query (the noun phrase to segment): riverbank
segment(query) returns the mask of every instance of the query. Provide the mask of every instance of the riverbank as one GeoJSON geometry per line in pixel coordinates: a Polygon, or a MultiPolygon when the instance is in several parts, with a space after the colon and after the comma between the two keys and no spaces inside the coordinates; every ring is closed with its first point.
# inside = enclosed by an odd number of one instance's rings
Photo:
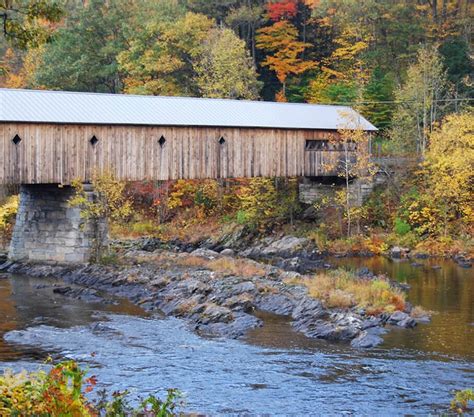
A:
{"type": "MultiPolygon", "coordinates": [[[[407,295],[409,301],[434,312],[430,325],[419,325],[409,330],[393,326],[385,336],[383,344],[374,349],[354,349],[347,343],[335,343],[308,338],[294,330],[291,318],[256,312],[264,325],[251,330],[241,339],[199,337],[187,321],[154,313],[148,314],[125,300],[110,297],[112,304],[87,302],[53,293],[55,287],[82,288],[59,280],[11,274],[0,280],[3,311],[0,327],[5,333],[2,366],[19,371],[23,369],[36,369],[48,355],[58,360],[72,357],[97,376],[100,385],[97,389],[107,388],[110,392],[129,389],[134,396],[162,393],[169,387],[179,388],[185,394],[186,410],[212,415],[289,415],[311,415],[315,409],[327,414],[374,415],[385,413],[392,415],[438,415],[446,410],[454,391],[472,386],[474,321],[472,314],[473,281],[470,270],[462,268],[450,261],[419,260],[423,267],[412,267],[409,261],[373,257],[369,258],[330,258],[325,261],[333,265],[356,270],[365,267],[377,274],[383,274],[411,286],[407,295]],[[437,262],[442,269],[431,268],[437,262]]],[[[109,295],[97,291],[98,295],[109,300],[109,295]]]]}
{"type": "MultiPolygon", "coordinates": [[[[127,298],[147,311],[185,319],[192,329],[201,335],[216,337],[241,338],[250,330],[262,326],[262,320],[255,315],[258,310],[290,317],[293,328],[311,338],[350,343],[357,348],[375,347],[383,341],[382,336],[391,326],[411,328],[430,319],[406,302],[397,303],[392,301],[390,309],[381,308],[377,311],[365,308],[355,301],[347,303],[355,295],[344,291],[344,287],[328,288],[326,300],[319,291],[317,299],[314,295],[314,287],[321,287],[314,276],[286,270],[276,266],[246,258],[234,258],[228,250],[221,253],[201,248],[188,253],[150,247],[145,244],[139,249],[128,249],[114,265],[61,266],[57,265],[5,264],[4,272],[40,277],[52,276],[63,280],[65,285],[54,286],[50,289],[57,294],[93,302],[107,302],[105,294],[127,298]],[[330,298],[336,296],[344,302],[341,307],[335,307],[330,298]]],[[[377,277],[365,269],[350,278],[355,286],[380,287],[379,293],[387,294],[390,300],[401,291],[400,286],[384,277],[377,277]]],[[[335,281],[330,275],[326,283],[335,281]]]]}

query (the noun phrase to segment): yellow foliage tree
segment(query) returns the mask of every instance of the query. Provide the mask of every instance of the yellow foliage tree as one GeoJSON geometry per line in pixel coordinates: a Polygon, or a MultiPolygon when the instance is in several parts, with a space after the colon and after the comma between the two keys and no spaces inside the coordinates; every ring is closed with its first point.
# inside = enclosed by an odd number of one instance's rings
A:
{"type": "Polygon", "coordinates": [[[341,150],[341,155],[339,159],[333,162],[337,171],[337,175],[344,179],[345,187],[341,192],[336,193],[336,202],[343,207],[347,225],[347,234],[349,237],[352,233],[353,221],[356,220],[359,227],[359,219],[364,216],[364,211],[360,206],[359,202],[351,193],[351,181],[356,177],[358,181],[369,182],[374,174],[374,167],[370,160],[369,143],[369,136],[361,124],[359,115],[351,110],[347,112],[339,112],[342,120],[338,131],[338,135],[334,135],[331,140],[336,147],[341,150]]]}
{"type": "Polygon", "coordinates": [[[315,63],[301,59],[300,56],[310,44],[304,42],[298,41],[298,31],[295,26],[287,21],[283,20],[275,23],[271,26],[260,29],[258,33],[256,46],[260,49],[269,52],[262,64],[275,72],[278,79],[282,85],[282,90],[277,96],[278,101],[286,101],[286,84],[288,76],[301,74],[315,67],[315,63]]]}
{"type": "Polygon", "coordinates": [[[93,193],[87,192],[82,181],[78,180],[73,181],[72,186],[75,191],[69,202],[70,207],[79,207],[81,210],[81,217],[86,221],[86,225],[92,226],[96,233],[96,238],[94,243],[95,255],[95,260],[98,261],[103,257],[104,244],[107,240],[106,237],[107,229],[99,226],[102,220],[116,222],[120,221],[129,217],[132,213],[132,200],[126,196],[125,191],[126,183],[117,179],[111,172],[94,173],[91,183],[93,189],[93,193]]]}
{"type": "Polygon", "coordinates": [[[450,220],[460,219],[462,223],[472,228],[474,221],[474,127],[474,111],[471,110],[465,113],[448,115],[441,126],[432,132],[429,138],[429,149],[426,155],[426,159],[423,165],[426,171],[430,193],[438,205],[443,217],[445,236],[448,232],[448,227],[450,220]]]}

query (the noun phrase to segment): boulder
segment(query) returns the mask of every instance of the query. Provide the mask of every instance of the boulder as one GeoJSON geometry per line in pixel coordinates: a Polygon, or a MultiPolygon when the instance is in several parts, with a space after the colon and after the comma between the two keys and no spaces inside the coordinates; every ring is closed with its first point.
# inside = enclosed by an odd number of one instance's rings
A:
{"type": "Polygon", "coordinates": [[[408,314],[401,311],[397,311],[390,315],[390,316],[388,319],[388,323],[391,324],[397,324],[400,322],[409,318],[408,314]]]}
{"type": "Polygon", "coordinates": [[[390,257],[396,259],[400,259],[402,256],[402,250],[400,247],[396,246],[390,249],[390,257]]]}
{"type": "Polygon", "coordinates": [[[294,308],[294,302],[290,298],[283,294],[266,294],[261,297],[256,304],[258,309],[276,314],[283,315],[290,315],[294,308]]]}
{"type": "Polygon", "coordinates": [[[355,348],[364,349],[371,348],[377,346],[383,342],[383,340],[379,335],[367,332],[368,331],[364,331],[360,333],[360,335],[351,341],[351,346],[355,348]]]}
{"type": "Polygon", "coordinates": [[[233,320],[233,316],[232,311],[228,308],[220,306],[213,304],[208,304],[202,312],[200,316],[199,323],[203,324],[216,323],[227,323],[233,320]]]}
{"type": "Polygon", "coordinates": [[[225,256],[233,256],[235,255],[235,251],[233,249],[227,248],[223,250],[219,253],[222,255],[225,256]]]}
{"type": "Polygon", "coordinates": [[[299,251],[303,249],[308,245],[310,241],[308,239],[291,236],[286,236],[282,238],[274,241],[262,249],[261,254],[264,256],[276,256],[289,257],[299,251]]]}
{"type": "Polygon", "coordinates": [[[417,321],[414,319],[410,317],[408,317],[404,319],[399,321],[397,324],[397,326],[405,328],[413,328],[417,325],[417,321]]]}

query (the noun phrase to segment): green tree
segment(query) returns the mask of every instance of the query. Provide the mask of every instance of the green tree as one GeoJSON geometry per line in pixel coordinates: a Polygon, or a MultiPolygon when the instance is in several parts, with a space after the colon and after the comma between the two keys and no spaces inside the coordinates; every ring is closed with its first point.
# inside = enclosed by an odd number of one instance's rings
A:
{"type": "MultiPolygon", "coordinates": [[[[466,97],[472,97],[474,94],[474,64],[473,59],[469,51],[469,47],[466,41],[460,37],[456,37],[448,40],[441,44],[439,51],[443,58],[447,71],[447,78],[454,85],[456,97],[458,95],[466,97]]],[[[453,110],[457,110],[456,106],[453,110]]]]}
{"type": "Polygon", "coordinates": [[[324,73],[319,73],[316,77],[311,80],[305,96],[306,100],[311,103],[334,104],[339,104],[344,103],[351,104],[357,100],[358,96],[358,90],[357,86],[353,81],[337,80],[331,79],[329,75],[324,73]]]}
{"type": "Polygon", "coordinates": [[[384,74],[379,66],[372,73],[368,83],[365,87],[363,94],[363,99],[366,103],[361,108],[363,114],[378,128],[384,131],[390,126],[393,110],[393,103],[390,103],[394,98],[393,92],[394,86],[393,80],[390,74],[384,74]]]}
{"type": "Polygon", "coordinates": [[[229,29],[212,29],[203,46],[203,51],[194,67],[196,72],[196,81],[202,96],[214,98],[258,99],[260,86],[257,77],[256,71],[248,52],[245,47],[245,42],[241,40],[229,29]]]}
{"type": "Polygon", "coordinates": [[[53,42],[47,45],[42,56],[42,65],[38,66],[36,77],[36,83],[47,88],[77,91],[106,92],[116,93],[121,91],[122,83],[118,68],[117,58],[118,53],[126,48],[125,40],[123,34],[123,26],[129,12],[122,1],[114,0],[106,2],[99,0],[90,0],[86,5],[74,9],[65,22],[65,26],[57,31],[53,42]]]}

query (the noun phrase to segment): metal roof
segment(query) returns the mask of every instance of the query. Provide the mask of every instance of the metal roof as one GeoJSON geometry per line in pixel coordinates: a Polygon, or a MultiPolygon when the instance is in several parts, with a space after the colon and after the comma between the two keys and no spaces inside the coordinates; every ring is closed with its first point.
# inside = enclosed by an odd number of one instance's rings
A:
{"type": "Polygon", "coordinates": [[[0,89],[0,121],[42,123],[77,124],[141,125],[194,126],[227,127],[281,128],[292,129],[325,129],[332,130],[344,128],[361,128],[368,131],[377,130],[374,126],[350,107],[327,105],[301,104],[219,99],[128,95],[10,89],[0,89]]]}

